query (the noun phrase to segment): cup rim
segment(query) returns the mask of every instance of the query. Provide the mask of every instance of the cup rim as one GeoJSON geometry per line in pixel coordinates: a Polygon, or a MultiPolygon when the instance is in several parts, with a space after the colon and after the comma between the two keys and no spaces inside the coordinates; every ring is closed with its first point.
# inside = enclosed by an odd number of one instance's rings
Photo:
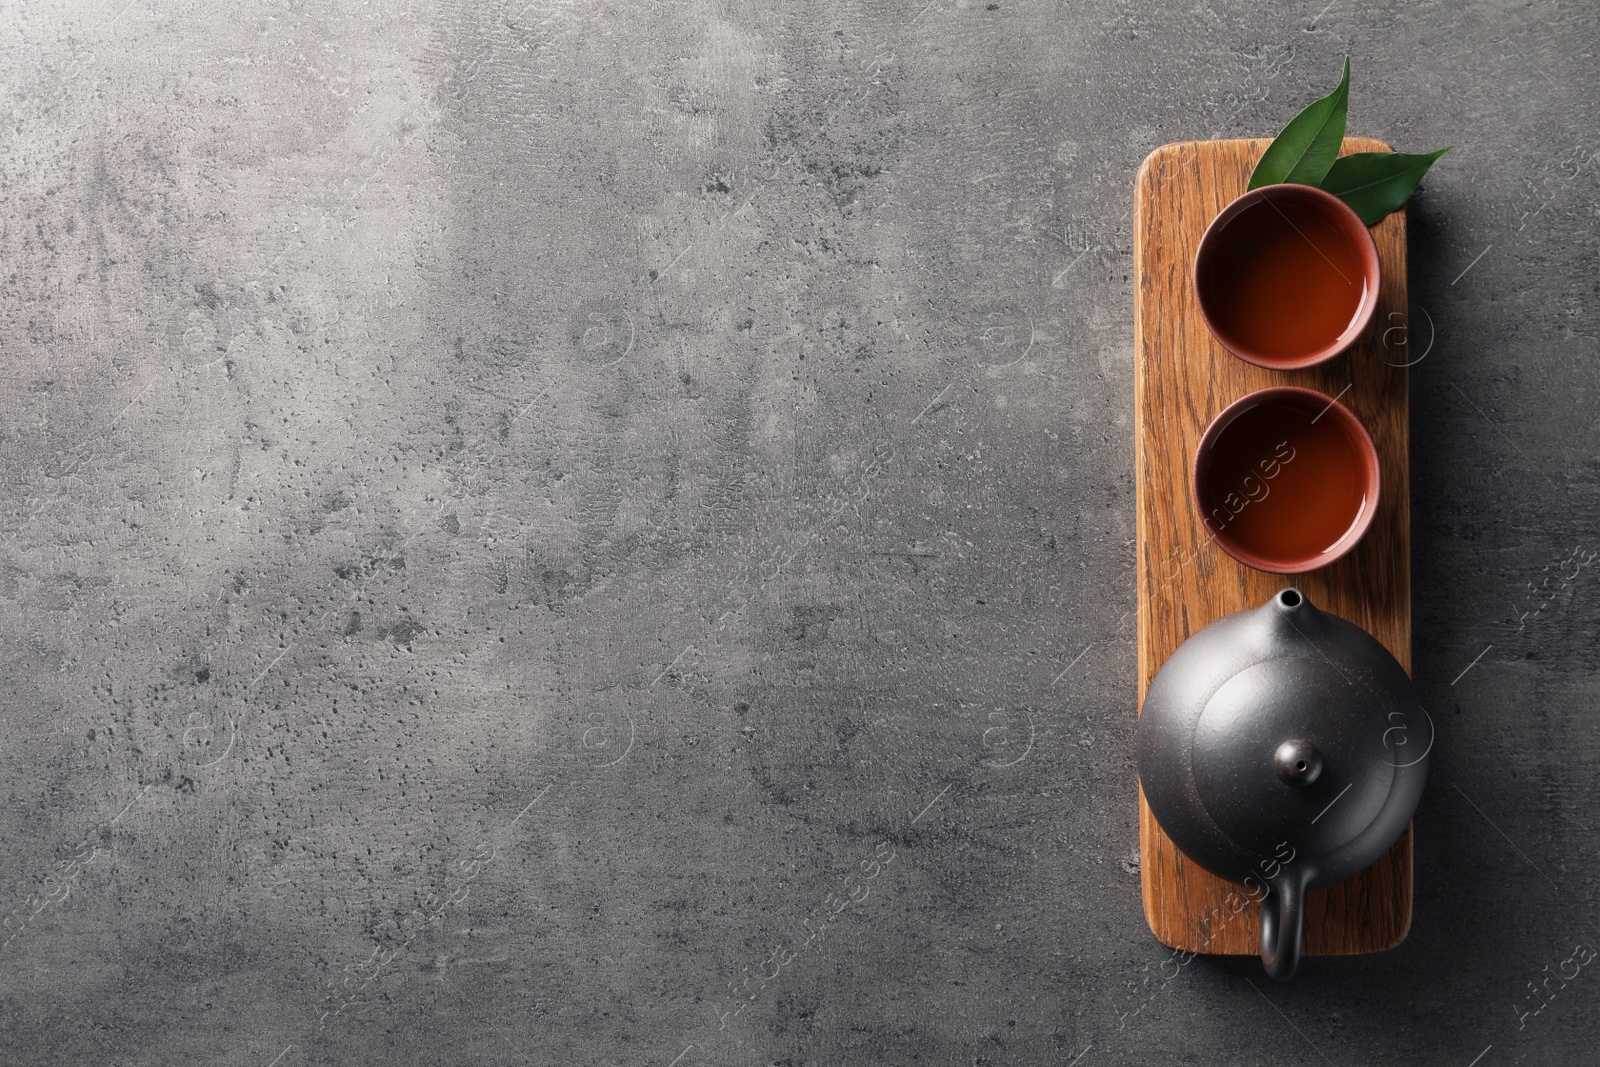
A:
{"type": "Polygon", "coordinates": [[[1232,402],[1210,422],[1197,445],[1190,467],[1191,502],[1202,531],[1208,539],[1237,561],[1260,571],[1279,574],[1301,574],[1322,568],[1344,557],[1364,538],[1374,519],[1382,498],[1382,478],[1376,449],[1369,433],[1357,416],[1335,398],[1313,389],[1284,385],[1254,390],[1232,402]],[[1214,446],[1223,429],[1246,407],[1288,395],[1326,404],[1324,413],[1337,419],[1348,435],[1356,444],[1362,460],[1368,492],[1368,504],[1336,542],[1313,556],[1276,559],[1260,555],[1228,540],[1224,531],[1211,531],[1201,504],[1200,476],[1202,459],[1214,446]]]}
{"type": "Polygon", "coordinates": [[[1347,352],[1366,332],[1375,313],[1380,293],[1382,276],[1381,262],[1370,230],[1353,209],[1336,196],[1317,187],[1295,183],[1279,183],[1260,187],[1241,194],[1223,208],[1208,226],[1197,245],[1191,268],[1191,287],[1203,320],[1213,338],[1231,354],[1251,364],[1270,370],[1297,370],[1319,365],[1347,352]],[[1302,196],[1319,202],[1340,220],[1341,228],[1352,235],[1361,257],[1368,286],[1353,320],[1354,326],[1345,332],[1343,340],[1336,340],[1323,348],[1292,360],[1270,359],[1253,352],[1222,332],[1208,309],[1201,281],[1201,264],[1208,247],[1227,224],[1249,207],[1266,199],[1269,193],[1276,195],[1302,196]]]}

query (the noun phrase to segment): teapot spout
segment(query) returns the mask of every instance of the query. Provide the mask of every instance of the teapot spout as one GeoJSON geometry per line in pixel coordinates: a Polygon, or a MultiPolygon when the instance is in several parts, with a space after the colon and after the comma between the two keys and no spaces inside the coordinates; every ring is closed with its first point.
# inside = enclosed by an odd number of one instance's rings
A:
{"type": "Polygon", "coordinates": [[[1259,609],[1259,616],[1270,630],[1286,638],[1305,637],[1317,627],[1320,613],[1301,590],[1292,586],[1280,591],[1259,609]]]}
{"type": "Polygon", "coordinates": [[[1279,592],[1271,602],[1278,611],[1289,614],[1303,611],[1309,607],[1309,603],[1303,593],[1296,588],[1291,586],[1279,592]]]}

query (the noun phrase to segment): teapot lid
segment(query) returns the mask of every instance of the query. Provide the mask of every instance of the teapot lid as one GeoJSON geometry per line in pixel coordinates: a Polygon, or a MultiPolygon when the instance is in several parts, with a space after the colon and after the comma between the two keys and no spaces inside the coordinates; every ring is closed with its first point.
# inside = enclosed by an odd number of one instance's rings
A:
{"type": "Polygon", "coordinates": [[[1232,676],[1209,698],[1195,726],[1190,756],[1198,798],[1219,829],[1243,847],[1265,856],[1287,840],[1302,854],[1325,854],[1351,842],[1375,822],[1386,803],[1397,774],[1384,743],[1390,703],[1364,678],[1318,654],[1315,648],[1302,644],[1289,653],[1260,661],[1232,676]]]}

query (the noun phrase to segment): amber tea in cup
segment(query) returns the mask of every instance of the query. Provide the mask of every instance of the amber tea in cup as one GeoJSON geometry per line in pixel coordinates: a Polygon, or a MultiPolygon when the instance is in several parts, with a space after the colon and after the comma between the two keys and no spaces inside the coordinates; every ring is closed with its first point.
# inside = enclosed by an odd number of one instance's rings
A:
{"type": "Polygon", "coordinates": [[[1377,455],[1369,435],[1349,409],[1321,393],[1297,387],[1278,387],[1254,392],[1231,405],[1214,420],[1201,439],[1192,470],[1192,494],[1206,534],[1228,554],[1253,568],[1278,573],[1302,573],[1328,564],[1351,550],[1370,526],[1378,501],[1380,484],[1377,455]]]}
{"type": "Polygon", "coordinates": [[[1379,290],[1379,263],[1375,245],[1362,219],[1336,197],[1310,186],[1283,184],[1258,188],[1234,200],[1217,216],[1202,238],[1195,260],[1194,284],[1202,315],[1214,336],[1230,351],[1249,362],[1271,369],[1299,369],[1328,360],[1349,348],[1371,322],[1379,290]]]}

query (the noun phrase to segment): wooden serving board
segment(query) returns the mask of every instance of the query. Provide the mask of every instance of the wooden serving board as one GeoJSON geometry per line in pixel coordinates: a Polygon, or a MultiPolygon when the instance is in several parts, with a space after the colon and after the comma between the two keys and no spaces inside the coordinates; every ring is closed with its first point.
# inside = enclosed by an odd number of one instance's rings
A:
{"type": "MultiPolygon", "coordinates": [[[[1227,203],[1242,193],[1268,139],[1172,143],[1151,153],[1137,175],[1134,214],[1138,661],[1140,707],[1154,673],[1188,636],[1219,617],[1263,603],[1276,592],[1294,583],[1317,605],[1361,626],[1380,640],[1409,672],[1411,667],[1409,557],[1408,379],[1403,329],[1407,303],[1405,213],[1398,210],[1373,227],[1383,277],[1373,325],[1351,351],[1320,367],[1288,372],[1261,369],[1231,355],[1210,335],[1198,308],[1190,274],[1197,246],[1206,227],[1227,203]],[[1368,533],[1349,555],[1322,569],[1295,577],[1263,573],[1236,562],[1205,538],[1191,501],[1190,462],[1205,427],[1224,407],[1252,390],[1279,384],[1302,385],[1340,398],[1366,426],[1377,448],[1381,471],[1380,503],[1368,533]]],[[[1244,890],[1190,863],[1161,830],[1140,794],[1143,902],[1148,923],[1161,943],[1183,951],[1249,955],[1259,951],[1259,910],[1244,890]]],[[[1409,930],[1412,898],[1412,832],[1411,827],[1374,865],[1346,881],[1308,893],[1304,953],[1318,955],[1376,952],[1397,946],[1409,930]]],[[[1390,150],[1376,139],[1346,138],[1341,153],[1390,150]]]]}

